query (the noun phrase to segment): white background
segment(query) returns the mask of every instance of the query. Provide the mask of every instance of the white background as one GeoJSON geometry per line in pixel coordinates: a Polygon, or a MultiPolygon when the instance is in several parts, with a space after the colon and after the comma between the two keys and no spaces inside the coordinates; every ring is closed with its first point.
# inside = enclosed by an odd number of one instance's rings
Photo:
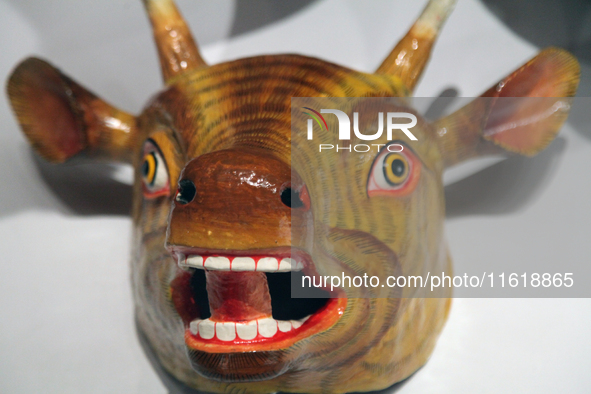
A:
{"type": "MultiPolygon", "coordinates": [[[[129,279],[130,229],[129,170],[102,164],[77,163],[52,167],[35,158],[11,115],[5,96],[0,99],[0,393],[163,393],[167,391],[145,357],[135,331],[129,279]]],[[[591,149],[590,112],[588,108],[577,108],[559,138],[545,152],[533,159],[510,158],[470,176],[487,162],[471,162],[448,174],[448,201],[447,233],[457,273],[470,266],[470,262],[485,259],[492,267],[498,259],[514,260],[517,268],[522,261],[554,261],[558,273],[561,261],[591,262],[591,149]]],[[[398,393],[588,393],[591,385],[591,299],[455,299],[448,321],[430,361],[399,389],[398,393]]],[[[109,102],[136,114],[149,97],[162,87],[150,30],[139,0],[105,1],[77,0],[46,1],[2,0],[0,4],[0,79],[5,80],[14,64],[32,53],[47,59],[109,102]]],[[[424,1],[391,0],[387,1],[321,0],[295,3],[179,0],[179,4],[201,45],[205,59],[211,63],[257,54],[290,52],[312,55],[367,72],[375,69],[420,12],[424,1]]],[[[478,0],[460,0],[441,37],[415,96],[434,97],[451,87],[462,97],[475,96],[534,55],[539,48],[517,35],[478,0]]],[[[534,21],[511,13],[504,17],[527,29],[545,18],[561,31],[549,33],[544,24],[537,26],[542,42],[545,35],[586,43],[584,27],[573,39],[567,15],[559,8],[545,7],[534,21]]],[[[588,96],[591,86],[589,67],[584,65],[580,94],[588,96]]],[[[585,22],[590,13],[577,16],[585,22]]]]}

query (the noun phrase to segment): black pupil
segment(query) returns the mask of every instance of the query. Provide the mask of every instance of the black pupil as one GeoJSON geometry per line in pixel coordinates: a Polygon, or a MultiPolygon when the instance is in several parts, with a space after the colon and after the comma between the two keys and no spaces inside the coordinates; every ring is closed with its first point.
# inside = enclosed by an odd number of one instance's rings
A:
{"type": "Polygon", "coordinates": [[[182,204],[187,204],[193,200],[195,196],[196,192],[196,188],[193,182],[187,179],[184,179],[179,182],[178,191],[176,197],[176,201],[182,204]]]}
{"type": "Polygon", "coordinates": [[[395,159],[391,164],[391,168],[392,172],[395,176],[400,177],[404,174],[405,170],[405,164],[402,160],[398,159],[395,159]]]}
{"type": "Polygon", "coordinates": [[[290,188],[286,188],[281,194],[281,201],[287,206],[291,208],[299,208],[304,206],[304,204],[300,197],[298,192],[290,188]]]}
{"type": "Polygon", "coordinates": [[[143,163],[142,168],[142,173],[145,178],[148,175],[149,171],[149,165],[147,160],[146,159],[143,163]]]}

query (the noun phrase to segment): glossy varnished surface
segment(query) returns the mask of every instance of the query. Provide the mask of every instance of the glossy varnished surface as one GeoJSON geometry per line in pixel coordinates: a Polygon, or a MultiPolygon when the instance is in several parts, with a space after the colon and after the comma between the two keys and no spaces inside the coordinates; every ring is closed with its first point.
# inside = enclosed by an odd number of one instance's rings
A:
{"type": "MultiPolygon", "coordinates": [[[[139,120],[141,135],[132,151],[138,171],[140,145],[146,137],[152,138],[162,150],[168,166],[173,190],[180,171],[190,159],[227,148],[250,148],[265,149],[276,159],[288,164],[289,125],[286,118],[287,98],[297,92],[315,96],[392,95],[407,95],[398,78],[368,76],[310,58],[281,56],[254,58],[196,70],[169,80],[169,88],[151,103],[139,120]],[[281,87],[287,81],[294,83],[285,91],[281,87]],[[292,82],[283,75],[298,75],[292,82]]],[[[285,362],[293,367],[278,378],[262,383],[244,384],[246,390],[338,391],[362,390],[383,387],[409,374],[426,360],[447,312],[448,300],[427,301],[423,300],[401,301],[353,300],[340,325],[333,328],[328,339],[310,339],[298,349],[280,353],[283,360],[306,360],[299,362],[285,362]],[[359,338],[350,327],[362,321],[365,338],[359,338]],[[329,359],[321,353],[337,348],[329,359]],[[432,316],[426,323],[420,316],[432,316]]],[[[166,283],[175,267],[162,247],[170,203],[165,197],[143,201],[140,184],[138,180],[134,212],[137,225],[134,280],[139,321],[166,368],[182,380],[200,388],[218,391],[220,386],[197,376],[187,366],[179,339],[182,335],[174,312],[166,301],[168,295],[166,283]]],[[[398,226],[408,230],[408,236],[428,220],[432,226],[433,242],[426,242],[423,250],[434,251],[438,264],[447,264],[447,256],[441,240],[441,227],[433,224],[442,222],[443,216],[441,186],[440,181],[442,166],[436,143],[427,144],[421,154],[426,157],[431,174],[421,178],[420,193],[415,193],[410,199],[398,202],[400,208],[424,205],[425,197],[434,202],[425,212],[398,226]]],[[[355,236],[363,243],[374,240],[363,232],[363,223],[347,222],[352,218],[344,217],[335,222],[329,212],[317,212],[322,219],[318,229],[327,241],[342,239],[344,226],[353,228],[359,233],[355,236]]],[[[403,264],[420,269],[425,262],[419,256],[412,260],[398,243],[391,248],[385,247],[379,250],[388,261],[399,261],[394,251],[400,255],[403,264]]],[[[311,181],[302,162],[293,163],[307,182],[311,181]]],[[[221,216],[218,220],[212,217],[210,225],[219,225],[230,220],[221,216]]],[[[389,240],[388,228],[376,233],[389,240]]],[[[319,201],[318,189],[310,185],[311,193],[319,201]]],[[[363,208],[367,213],[375,209],[369,205],[363,208]]],[[[276,360],[278,355],[270,355],[267,360],[276,360]]],[[[222,386],[227,390],[241,385],[222,386]]],[[[79,94],[75,99],[83,98],[86,94],[79,94]]],[[[387,210],[386,205],[375,213],[387,210]]],[[[242,380],[250,380],[247,373],[242,380]]],[[[426,134],[425,140],[434,140],[426,134]]]]}

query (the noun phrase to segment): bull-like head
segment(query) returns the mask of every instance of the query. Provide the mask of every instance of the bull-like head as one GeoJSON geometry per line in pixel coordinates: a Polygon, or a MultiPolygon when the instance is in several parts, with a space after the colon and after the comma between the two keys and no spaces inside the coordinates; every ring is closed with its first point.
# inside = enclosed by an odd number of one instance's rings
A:
{"type": "MultiPolygon", "coordinates": [[[[518,103],[512,108],[495,104],[500,97],[573,97],[578,81],[578,61],[560,49],[547,49],[482,95],[491,100],[477,101],[432,124],[420,118],[413,132],[421,143],[406,145],[404,135],[393,135],[405,148],[402,152],[376,151],[326,161],[302,148],[292,155],[290,99],[294,97],[400,97],[403,104],[420,76],[436,36],[454,1],[432,0],[414,25],[374,74],[360,73],[325,61],[298,55],[259,56],[210,66],[204,62],[187,27],[171,0],[144,0],[154,32],[166,87],[136,117],[115,109],[42,60],[30,58],[20,64],[9,79],[8,90],[13,109],[29,141],[40,155],[52,162],[62,162],[79,154],[125,161],[135,167],[133,282],[138,325],[166,370],[190,386],[209,392],[344,392],[382,389],[408,376],[427,361],[450,308],[450,298],[402,298],[393,293],[383,298],[347,298],[346,291],[325,299],[291,299],[288,272],[301,269],[319,274],[372,272],[420,274],[432,269],[452,269],[443,237],[444,201],[441,173],[449,166],[475,156],[506,150],[531,156],[544,148],[557,133],[568,112],[568,105],[549,107],[518,103]]],[[[385,135],[374,143],[388,144],[385,135]]]]}

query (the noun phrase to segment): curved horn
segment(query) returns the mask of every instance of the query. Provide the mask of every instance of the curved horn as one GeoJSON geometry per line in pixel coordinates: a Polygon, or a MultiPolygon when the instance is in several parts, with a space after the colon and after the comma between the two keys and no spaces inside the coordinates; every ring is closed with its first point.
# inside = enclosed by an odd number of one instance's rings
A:
{"type": "Polygon", "coordinates": [[[396,46],[375,72],[379,74],[388,74],[400,77],[411,92],[413,90],[425,67],[430,55],[433,44],[437,37],[445,21],[453,9],[457,0],[430,0],[420,16],[405,36],[396,46]]]}
{"type": "Polygon", "coordinates": [[[149,16],[152,25],[154,36],[158,51],[164,81],[167,83],[175,76],[189,70],[205,66],[206,64],[200,54],[197,46],[187,25],[172,0],[143,0],[144,5],[149,16]]]}

